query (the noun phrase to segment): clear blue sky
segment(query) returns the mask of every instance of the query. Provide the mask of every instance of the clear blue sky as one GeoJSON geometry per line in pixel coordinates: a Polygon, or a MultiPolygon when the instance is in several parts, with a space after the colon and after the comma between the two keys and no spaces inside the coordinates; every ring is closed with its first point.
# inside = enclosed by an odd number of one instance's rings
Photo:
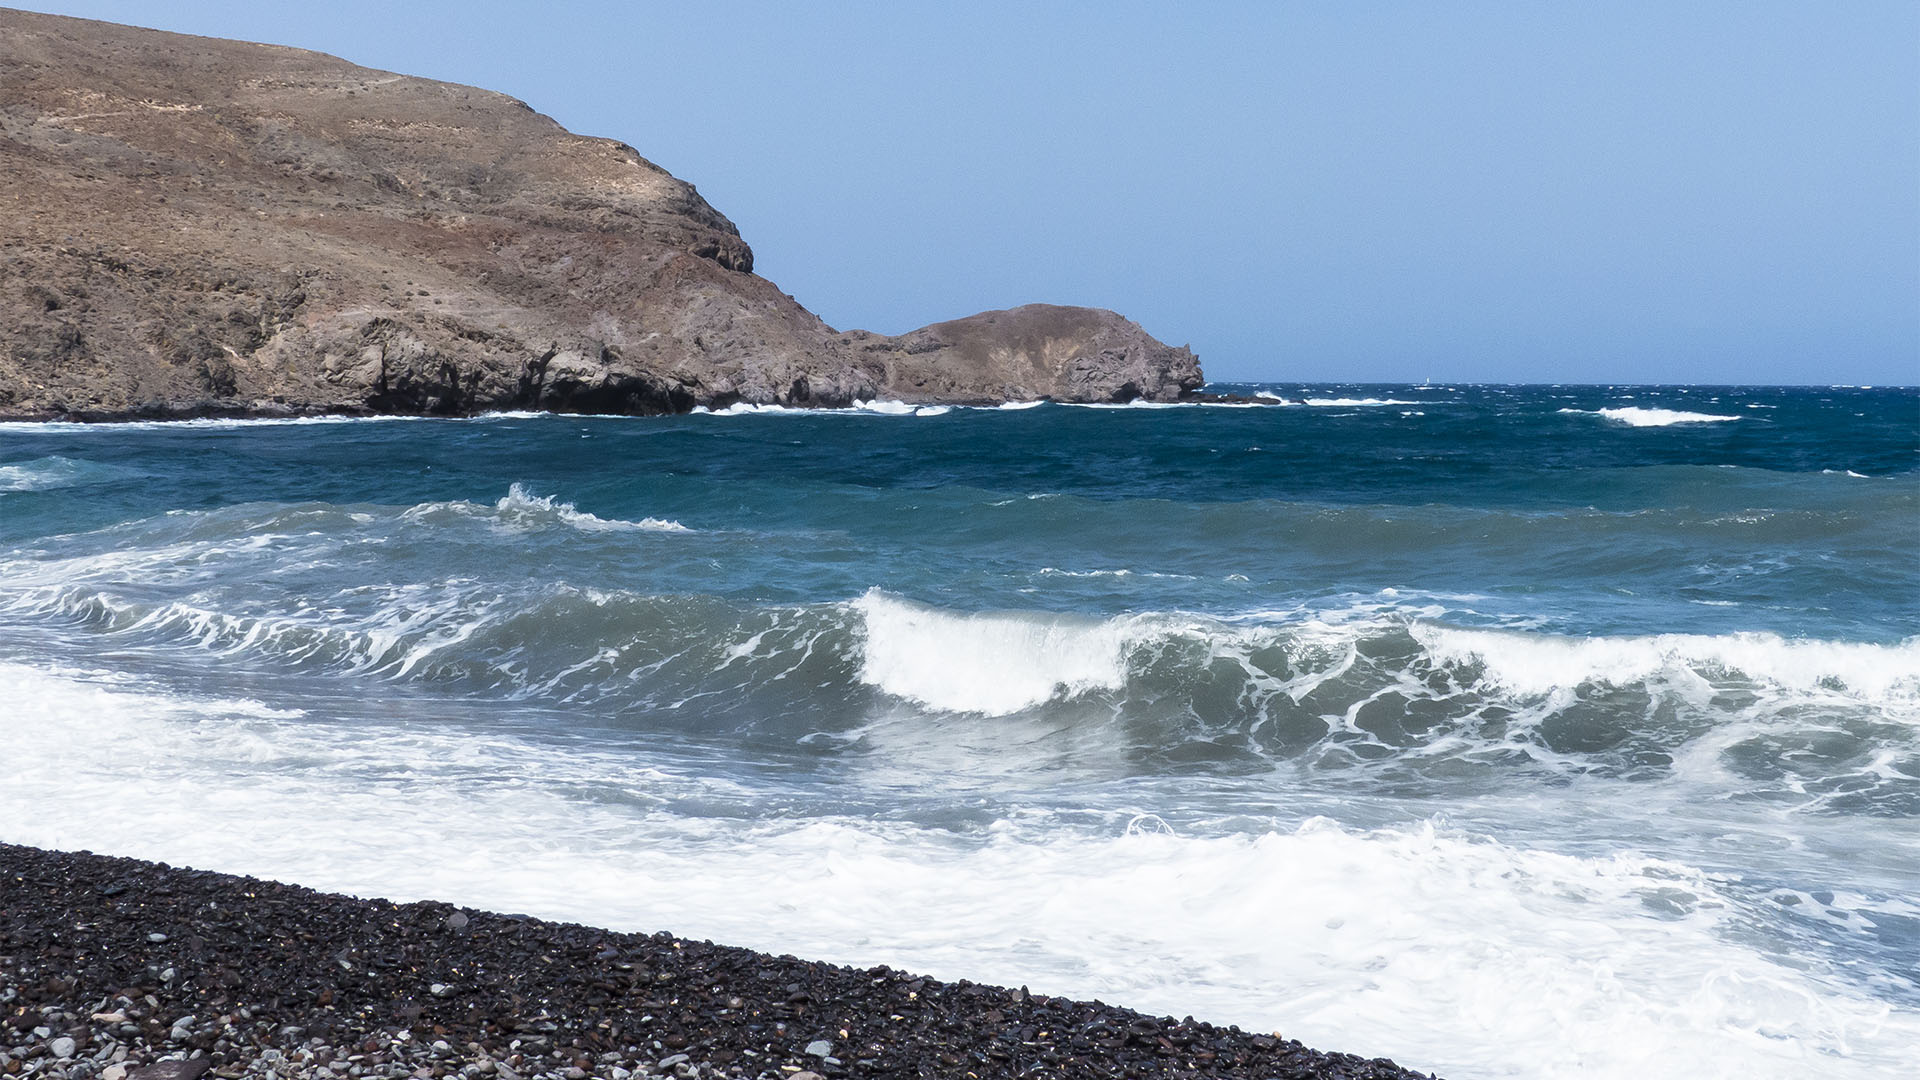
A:
{"type": "Polygon", "coordinates": [[[757,269],[837,327],[897,332],[940,319],[1034,300],[1114,307],[1172,343],[1191,342],[1213,379],[1920,383],[1920,5],[1911,0],[1780,3],[908,3],[511,3],[24,0],[38,10],[321,49],[367,65],[501,89],[580,132],[619,138],[698,187],[756,248],[757,269]]]}

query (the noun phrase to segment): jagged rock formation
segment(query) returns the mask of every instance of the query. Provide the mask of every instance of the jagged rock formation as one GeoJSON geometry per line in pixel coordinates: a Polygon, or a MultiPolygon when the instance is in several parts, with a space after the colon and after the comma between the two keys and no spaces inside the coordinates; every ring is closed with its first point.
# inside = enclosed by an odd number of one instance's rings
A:
{"type": "Polygon", "coordinates": [[[484,90],[366,69],[323,54],[0,9],[0,416],[108,416],[331,411],[463,414],[505,407],[646,414],[736,401],[829,406],[880,396],[919,401],[1170,399],[1201,385],[1197,361],[1110,312],[1037,305],[938,324],[897,338],[834,330],[752,270],[753,254],[732,223],[685,184],[619,142],[573,135],[519,101],[484,90]]]}

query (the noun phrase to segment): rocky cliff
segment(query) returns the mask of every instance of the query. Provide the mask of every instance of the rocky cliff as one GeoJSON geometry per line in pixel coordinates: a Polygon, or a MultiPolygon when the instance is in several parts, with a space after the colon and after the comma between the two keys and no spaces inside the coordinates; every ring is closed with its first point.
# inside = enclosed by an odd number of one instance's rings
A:
{"type": "Polygon", "coordinates": [[[1197,361],[1112,312],[1036,305],[937,324],[896,338],[833,329],[753,271],[753,254],[732,223],[685,184],[622,143],[572,134],[519,101],[485,90],[377,71],[304,50],[181,35],[0,9],[0,416],[154,416],[332,411],[458,414],[515,408],[642,414],[745,402],[834,406],[873,396],[932,402],[1172,399],[1201,385],[1197,361]]]}

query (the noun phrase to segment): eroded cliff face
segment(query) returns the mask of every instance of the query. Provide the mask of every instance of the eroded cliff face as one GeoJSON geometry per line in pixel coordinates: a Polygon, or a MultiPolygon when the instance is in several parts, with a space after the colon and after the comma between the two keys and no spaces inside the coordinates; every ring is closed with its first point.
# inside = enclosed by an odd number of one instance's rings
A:
{"type": "Polygon", "coordinates": [[[619,142],[573,135],[519,101],[484,90],[366,69],[323,54],[0,9],[0,415],[130,416],[332,411],[462,414],[508,407],[639,414],[745,402],[832,406],[879,396],[921,401],[1168,399],[1201,383],[1197,362],[1110,312],[1036,306],[938,324],[898,338],[835,331],[752,270],[753,254],[732,223],[685,184],[619,142]]]}

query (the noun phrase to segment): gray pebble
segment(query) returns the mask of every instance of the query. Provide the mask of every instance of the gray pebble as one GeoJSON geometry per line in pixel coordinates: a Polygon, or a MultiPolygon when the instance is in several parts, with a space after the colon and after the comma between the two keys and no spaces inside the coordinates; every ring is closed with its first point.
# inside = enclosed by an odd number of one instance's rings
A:
{"type": "Polygon", "coordinates": [[[55,1058],[66,1059],[71,1058],[76,1050],[76,1041],[69,1037],[64,1036],[51,1040],[48,1048],[55,1058]]]}

